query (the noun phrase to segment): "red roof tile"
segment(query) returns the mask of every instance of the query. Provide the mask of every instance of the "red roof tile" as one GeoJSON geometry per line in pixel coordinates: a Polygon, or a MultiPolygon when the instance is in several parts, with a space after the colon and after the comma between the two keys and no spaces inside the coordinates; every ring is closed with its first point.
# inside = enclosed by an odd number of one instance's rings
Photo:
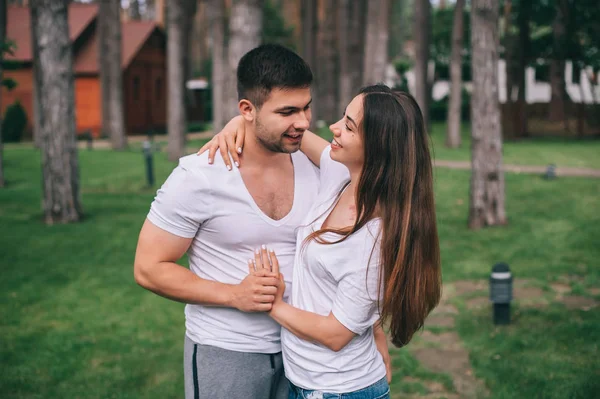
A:
{"type": "MultiPolygon", "coordinates": [[[[9,6],[7,16],[7,39],[12,40],[16,42],[17,47],[13,55],[7,54],[5,58],[9,60],[22,61],[32,61],[31,38],[31,26],[30,11],[28,7],[16,6],[9,6]]],[[[94,4],[90,4],[70,3],[68,14],[69,24],[69,32],[71,40],[75,40],[94,19],[98,11],[98,6],[94,4]]]]}
{"type": "MultiPolygon", "coordinates": [[[[154,21],[128,21],[122,23],[122,68],[126,69],[151,34],[158,26],[154,21]]],[[[75,73],[98,73],[99,69],[98,56],[97,50],[98,46],[97,35],[95,34],[81,49],[75,58],[74,65],[74,69],[75,73]]]]}

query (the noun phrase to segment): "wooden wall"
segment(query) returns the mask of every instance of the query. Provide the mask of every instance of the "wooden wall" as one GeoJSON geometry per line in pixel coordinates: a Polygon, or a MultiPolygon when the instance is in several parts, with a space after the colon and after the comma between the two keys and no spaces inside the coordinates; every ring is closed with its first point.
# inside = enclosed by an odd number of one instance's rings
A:
{"type": "Polygon", "coordinates": [[[123,81],[124,85],[125,123],[129,134],[145,134],[151,129],[163,129],[166,125],[167,89],[165,39],[161,34],[155,31],[140,50],[125,72],[123,81]]]}
{"type": "Polygon", "coordinates": [[[101,101],[100,80],[98,76],[92,76],[88,77],[80,76],[75,79],[75,93],[76,115],[76,129],[78,134],[91,130],[93,137],[100,137],[101,131],[101,101]]]}

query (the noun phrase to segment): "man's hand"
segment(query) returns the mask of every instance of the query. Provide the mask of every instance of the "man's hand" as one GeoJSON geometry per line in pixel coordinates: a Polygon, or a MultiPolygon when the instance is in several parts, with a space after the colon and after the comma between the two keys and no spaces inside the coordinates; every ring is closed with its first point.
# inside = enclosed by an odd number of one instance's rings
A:
{"type": "MultiPolygon", "coordinates": [[[[249,275],[236,286],[234,286],[233,295],[231,306],[245,312],[261,312],[270,311],[274,300],[277,293],[280,282],[278,274],[271,272],[270,268],[262,267],[262,262],[258,268],[256,260],[251,260],[248,262],[249,268],[249,275]]],[[[259,254],[256,259],[261,259],[259,254]]]]}

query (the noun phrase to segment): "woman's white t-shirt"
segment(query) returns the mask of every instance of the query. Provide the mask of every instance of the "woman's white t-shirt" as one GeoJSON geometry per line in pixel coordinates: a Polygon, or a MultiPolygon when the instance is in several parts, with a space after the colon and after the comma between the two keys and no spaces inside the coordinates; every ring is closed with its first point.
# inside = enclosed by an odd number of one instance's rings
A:
{"type": "MultiPolygon", "coordinates": [[[[330,146],[321,154],[320,167],[320,188],[317,200],[308,215],[304,225],[299,228],[297,242],[290,304],[298,308],[325,316],[332,312],[338,321],[357,335],[338,353],[324,346],[300,339],[283,327],[281,337],[286,375],[291,382],[301,388],[336,393],[352,392],[373,384],[385,376],[385,366],[375,344],[372,325],[379,319],[378,304],[379,264],[379,219],[373,220],[341,243],[326,245],[312,241],[304,246],[304,240],[310,233],[319,229],[331,211],[340,191],[349,180],[350,176],[346,167],[330,158],[330,146]]],[[[341,237],[333,233],[328,233],[323,236],[327,241],[334,241],[341,237]]]]}

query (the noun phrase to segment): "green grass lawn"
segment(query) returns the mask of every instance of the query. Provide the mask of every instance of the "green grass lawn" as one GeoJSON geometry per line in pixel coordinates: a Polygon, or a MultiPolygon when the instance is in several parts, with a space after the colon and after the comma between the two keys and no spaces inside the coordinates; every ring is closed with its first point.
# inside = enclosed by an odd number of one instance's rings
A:
{"type": "MultiPolygon", "coordinates": [[[[0,281],[0,398],[180,398],[183,391],[182,361],[183,327],[183,305],[157,297],[137,286],[133,280],[132,267],[137,236],[156,189],[145,188],[143,162],[140,152],[80,151],[83,206],[86,216],[82,223],[47,227],[41,223],[40,152],[22,147],[5,150],[5,171],[9,186],[0,190],[0,270],[2,274],[0,281]]],[[[469,171],[435,170],[437,206],[445,283],[466,279],[486,279],[494,261],[508,261],[516,279],[528,278],[545,287],[562,275],[578,277],[573,289],[581,291],[600,286],[600,205],[600,180],[574,178],[546,181],[536,176],[507,174],[507,204],[510,225],[471,233],[466,227],[469,171]]],[[[456,327],[470,351],[475,374],[485,382],[495,398],[592,398],[599,391],[599,374],[600,311],[575,312],[556,305],[542,310],[522,310],[512,326],[499,330],[490,325],[487,313],[467,310],[458,303],[461,310],[456,327]]],[[[402,382],[401,376],[414,375],[451,384],[448,376],[436,374],[419,365],[408,350],[394,350],[394,392],[419,392],[421,388],[402,382]]],[[[156,156],[157,181],[162,182],[174,166],[161,154],[156,156]]],[[[592,160],[584,144],[572,152],[592,160]]],[[[529,163],[539,163],[540,156],[533,154],[529,163]]],[[[564,153],[552,144],[550,153],[564,153]]]]}
{"type": "MultiPolygon", "coordinates": [[[[554,164],[560,167],[573,167],[600,168],[600,140],[591,138],[580,139],[553,137],[544,138],[538,137],[516,141],[508,141],[503,143],[503,159],[505,164],[526,165],[542,165],[554,164]]],[[[435,158],[441,160],[456,160],[469,161],[471,156],[471,145],[470,126],[462,124],[462,143],[459,149],[447,149],[444,144],[446,135],[446,124],[438,123],[433,125],[431,135],[435,151],[435,158]]]]}

